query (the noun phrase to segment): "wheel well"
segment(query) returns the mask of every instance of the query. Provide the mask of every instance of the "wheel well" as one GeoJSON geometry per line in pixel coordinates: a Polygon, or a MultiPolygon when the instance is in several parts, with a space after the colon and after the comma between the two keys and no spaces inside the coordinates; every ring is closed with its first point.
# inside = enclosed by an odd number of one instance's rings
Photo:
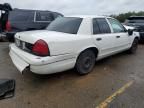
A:
{"type": "MultiPolygon", "coordinates": [[[[81,52],[80,53],[77,58],[78,59],[81,54],[87,50],[92,50],[94,52],[96,59],[98,54],[99,53],[97,48],[95,47],[91,47],[89,48],[88,48],[84,50],[81,52]]],[[[76,61],[77,63],[77,60],[76,61]]],[[[75,63],[75,65],[76,65],[76,64],[75,63]]]]}
{"type": "Polygon", "coordinates": [[[87,50],[92,50],[94,53],[96,58],[98,54],[98,49],[94,47],[89,47],[91,48],[88,48],[81,52],[80,54],[87,50]]]}
{"type": "Polygon", "coordinates": [[[139,37],[136,37],[134,38],[139,40],[139,37]]]}

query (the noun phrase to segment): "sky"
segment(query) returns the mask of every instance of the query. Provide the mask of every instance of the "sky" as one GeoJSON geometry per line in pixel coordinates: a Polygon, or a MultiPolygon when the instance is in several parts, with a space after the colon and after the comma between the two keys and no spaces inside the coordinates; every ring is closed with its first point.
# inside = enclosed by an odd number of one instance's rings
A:
{"type": "Polygon", "coordinates": [[[126,12],[131,11],[144,11],[144,0],[139,1],[137,0],[0,0],[0,3],[4,3],[6,2],[11,4],[13,8],[29,9],[46,10],[54,11],[59,12],[65,15],[100,15],[106,15],[117,14],[126,12]]]}

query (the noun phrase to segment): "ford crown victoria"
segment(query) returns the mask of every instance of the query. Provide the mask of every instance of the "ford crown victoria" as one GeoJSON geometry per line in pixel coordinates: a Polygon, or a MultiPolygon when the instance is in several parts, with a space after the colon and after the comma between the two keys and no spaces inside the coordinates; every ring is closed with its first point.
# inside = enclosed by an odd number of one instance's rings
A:
{"type": "Polygon", "coordinates": [[[10,45],[10,56],[14,64],[21,73],[26,69],[28,69],[34,73],[39,74],[48,74],[60,72],[75,68],[79,74],[83,75],[87,74],[93,70],[96,61],[111,55],[127,50],[131,53],[135,53],[137,48],[138,42],[138,36],[133,34],[133,30],[126,30],[124,26],[120,22],[115,19],[110,17],[100,16],[70,16],[68,17],[62,17],[58,18],[49,25],[46,30],[32,31],[23,32],[15,34],[15,43],[10,45]]]}

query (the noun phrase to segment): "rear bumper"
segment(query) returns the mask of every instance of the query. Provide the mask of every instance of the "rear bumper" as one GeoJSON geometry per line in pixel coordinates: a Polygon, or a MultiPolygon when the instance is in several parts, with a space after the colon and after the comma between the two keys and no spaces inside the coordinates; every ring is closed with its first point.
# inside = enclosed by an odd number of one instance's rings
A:
{"type": "Polygon", "coordinates": [[[76,60],[77,59],[72,58],[70,59],[69,59],[61,61],[56,62],[49,64],[36,66],[34,65],[30,65],[30,69],[33,73],[40,74],[49,74],[56,73],[68,70],[74,68],[76,60]]]}
{"type": "Polygon", "coordinates": [[[24,68],[26,68],[30,65],[22,59],[12,50],[11,49],[9,54],[14,64],[21,73],[24,72],[22,71],[26,69],[24,68]]]}
{"type": "Polygon", "coordinates": [[[69,55],[64,55],[49,57],[39,57],[28,53],[21,50],[14,45],[16,44],[11,44],[10,47],[10,52],[9,54],[14,64],[21,73],[23,73],[24,69],[25,70],[28,66],[32,72],[38,74],[49,74],[53,73],[60,72],[70,69],[74,67],[76,62],[76,58],[68,56],[69,55]]]}

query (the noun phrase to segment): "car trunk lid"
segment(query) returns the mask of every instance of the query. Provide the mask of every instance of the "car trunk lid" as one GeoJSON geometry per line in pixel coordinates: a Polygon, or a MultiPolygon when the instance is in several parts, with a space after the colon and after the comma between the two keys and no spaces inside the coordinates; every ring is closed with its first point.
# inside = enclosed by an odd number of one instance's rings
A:
{"type": "Polygon", "coordinates": [[[36,30],[34,31],[29,31],[17,33],[15,36],[16,38],[29,43],[34,44],[37,40],[41,39],[46,41],[47,42],[52,42],[57,40],[55,39],[59,40],[58,39],[68,38],[70,37],[65,35],[72,35],[74,34],[70,34],[58,32],[45,30],[36,30]]]}
{"type": "Polygon", "coordinates": [[[30,31],[18,33],[15,36],[16,43],[15,41],[16,46],[18,46],[20,45],[16,45],[20,43],[21,43],[20,47],[19,48],[26,51],[27,52],[32,53],[33,46],[38,40],[42,40],[46,42],[47,43],[49,47],[50,53],[51,56],[58,55],[67,54],[72,52],[72,49],[71,49],[67,47],[64,50],[63,47],[69,45],[71,46],[71,42],[73,42],[73,40],[76,40],[76,36],[73,34],[71,34],[59,32],[44,30],[39,30],[35,31],[30,31]],[[26,50],[29,49],[31,50],[26,50]]]}

